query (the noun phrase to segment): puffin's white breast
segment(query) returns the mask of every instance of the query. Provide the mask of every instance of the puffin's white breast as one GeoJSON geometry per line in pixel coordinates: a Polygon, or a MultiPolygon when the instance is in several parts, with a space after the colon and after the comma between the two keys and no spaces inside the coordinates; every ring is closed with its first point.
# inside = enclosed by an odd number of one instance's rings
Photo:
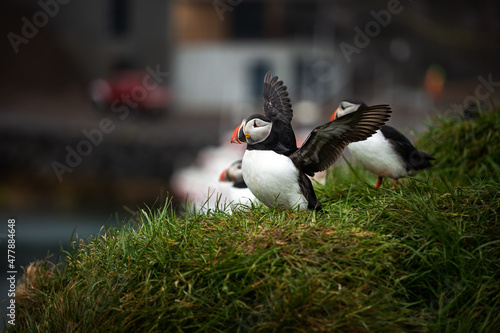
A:
{"type": "Polygon", "coordinates": [[[348,145],[349,150],[355,159],[365,167],[369,171],[378,176],[390,177],[396,179],[402,177],[407,176],[406,166],[401,156],[399,156],[390,143],[384,136],[379,129],[375,134],[365,140],[352,143],[348,145]]]}
{"type": "Polygon", "coordinates": [[[243,156],[242,165],[243,178],[248,187],[255,196],[263,203],[269,207],[277,205],[291,208],[300,205],[299,209],[307,209],[308,204],[306,199],[301,193],[298,181],[298,171],[291,159],[286,156],[271,151],[263,150],[247,150],[243,156]]]}

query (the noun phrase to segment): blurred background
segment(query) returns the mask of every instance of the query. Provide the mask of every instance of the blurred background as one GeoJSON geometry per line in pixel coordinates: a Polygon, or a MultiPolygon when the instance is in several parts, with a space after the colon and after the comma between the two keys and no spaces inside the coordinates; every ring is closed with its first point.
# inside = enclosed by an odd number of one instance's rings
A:
{"type": "Polygon", "coordinates": [[[25,266],[34,259],[43,259],[48,250],[57,254],[60,244],[67,245],[73,230],[81,237],[99,232],[100,227],[131,216],[129,212],[173,196],[174,203],[183,203],[187,195],[199,203],[211,189],[223,192],[231,185],[218,183],[218,174],[234,160],[241,157],[244,147],[229,144],[230,134],[246,115],[262,111],[262,79],[268,70],[283,79],[288,88],[294,108],[294,128],[305,133],[327,120],[342,99],[349,98],[363,99],[368,105],[390,103],[395,111],[389,123],[405,132],[423,129],[427,115],[435,113],[460,114],[470,103],[478,101],[489,105],[500,97],[500,4],[495,0],[442,2],[430,1],[362,0],[354,2],[341,0],[175,0],[3,0],[0,6],[0,24],[2,35],[0,59],[0,214],[5,229],[0,231],[2,249],[6,247],[7,218],[16,218],[17,266],[25,266]]]}

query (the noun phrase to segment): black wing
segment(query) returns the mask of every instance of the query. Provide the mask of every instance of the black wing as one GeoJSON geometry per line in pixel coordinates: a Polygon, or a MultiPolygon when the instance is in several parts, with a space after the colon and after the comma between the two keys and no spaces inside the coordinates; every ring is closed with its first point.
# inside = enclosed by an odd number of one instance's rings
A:
{"type": "Polygon", "coordinates": [[[265,101],[264,106],[264,110],[265,116],[273,122],[273,130],[278,136],[278,140],[281,146],[285,147],[285,154],[287,155],[297,150],[297,145],[295,135],[291,123],[293,116],[293,111],[291,107],[291,102],[287,91],[287,87],[283,85],[283,81],[279,80],[277,76],[272,77],[270,72],[267,72],[264,79],[263,92],[263,96],[265,101]]]}
{"type": "Polygon", "coordinates": [[[377,105],[360,109],[314,129],[300,148],[290,156],[295,165],[309,175],[325,170],[331,166],[340,156],[349,143],[364,140],[374,134],[390,117],[391,109],[389,105],[377,105]]]}
{"type": "Polygon", "coordinates": [[[418,170],[433,166],[428,160],[434,160],[432,154],[420,151],[412,145],[412,143],[400,132],[396,129],[387,125],[381,126],[381,131],[386,139],[388,140],[391,145],[402,158],[405,162],[407,170],[418,170]]]}
{"type": "Polygon", "coordinates": [[[283,84],[283,80],[279,80],[277,76],[272,77],[270,72],[267,72],[264,79],[263,90],[263,95],[265,103],[264,106],[264,112],[266,116],[273,121],[279,120],[280,122],[290,123],[293,117],[293,112],[290,99],[287,90],[287,86],[283,84]]]}
{"type": "Polygon", "coordinates": [[[411,153],[416,150],[416,149],[408,139],[400,132],[394,128],[387,125],[381,126],[381,131],[386,139],[387,139],[399,155],[403,157],[405,161],[408,161],[411,153]]]}

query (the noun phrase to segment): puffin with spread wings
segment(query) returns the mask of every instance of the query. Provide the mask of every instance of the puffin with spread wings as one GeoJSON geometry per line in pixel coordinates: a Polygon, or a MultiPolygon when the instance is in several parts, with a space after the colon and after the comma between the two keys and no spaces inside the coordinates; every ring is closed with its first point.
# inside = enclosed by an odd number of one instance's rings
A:
{"type": "MultiPolygon", "coordinates": [[[[293,112],[291,106],[291,102],[287,90],[287,86],[276,76],[273,77],[270,72],[267,72],[264,78],[263,87],[263,95],[265,102],[263,108],[266,117],[273,120],[276,127],[275,130],[280,132],[281,142],[276,148],[277,153],[288,155],[297,150],[297,141],[291,123],[293,112]],[[273,107],[277,105],[279,107],[273,107]]],[[[230,166],[223,170],[219,177],[219,181],[224,182],[229,182],[233,183],[233,187],[240,188],[246,188],[247,186],[244,181],[242,173],[242,159],[232,163],[230,166]]]]}
{"type": "MultiPolygon", "coordinates": [[[[364,140],[376,132],[390,118],[391,108],[387,105],[378,105],[360,109],[337,120],[329,122],[315,128],[299,149],[296,145],[295,137],[291,124],[293,113],[286,88],[276,76],[266,81],[264,85],[264,109],[265,115],[254,114],[246,118],[234,131],[231,138],[232,143],[247,143],[247,148],[242,160],[242,171],[244,181],[256,198],[269,207],[275,206],[289,208],[297,207],[302,210],[321,210],[322,207],[316,196],[311,182],[308,176],[312,177],[315,173],[328,169],[340,156],[348,143],[364,140]]],[[[269,72],[265,78],[271,78],[269,72]]]]}

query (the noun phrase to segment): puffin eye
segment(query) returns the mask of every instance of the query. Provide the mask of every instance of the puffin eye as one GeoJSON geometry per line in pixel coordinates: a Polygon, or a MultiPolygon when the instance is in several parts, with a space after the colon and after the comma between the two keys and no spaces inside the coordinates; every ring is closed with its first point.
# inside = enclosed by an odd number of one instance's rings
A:
{"type": "Polygon", "coordinates": [[[254,121],[253,127],[256,128],[258,127],[257,123],[258,122],[254,121]]]}

